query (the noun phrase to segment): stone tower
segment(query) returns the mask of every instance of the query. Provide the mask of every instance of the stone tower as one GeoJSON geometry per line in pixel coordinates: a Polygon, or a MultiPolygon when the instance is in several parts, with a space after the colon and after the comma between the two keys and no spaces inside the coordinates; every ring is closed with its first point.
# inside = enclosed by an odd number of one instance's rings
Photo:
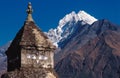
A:
{"type": "Polygon", "coordinates": [[[56,78],[55,73],[53,69],[54,65],[54,59],[53,61],[55,47],[50,41],[46,35],[37,27],[32,17],[32,11],[33,13],[32,7],[30,2],[28,5],[27,13],[28,15],[26,20],[23,26],[16,35],[16,36],[10,46],[6,52],[7,58],[8,68],[7,66],[8,72],[7,76],[14,78],[56,78]]]}

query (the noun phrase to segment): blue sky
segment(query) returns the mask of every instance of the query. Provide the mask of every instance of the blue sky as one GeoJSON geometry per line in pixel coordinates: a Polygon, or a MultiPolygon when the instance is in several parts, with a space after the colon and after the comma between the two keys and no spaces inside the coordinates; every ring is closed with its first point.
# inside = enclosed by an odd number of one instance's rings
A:
{"type": "Polygon", "coordinates": [[[77,12],[81,10],[83,10],[90,14],[91,15],[98,19],[107,19],[114,23],[118,25],[120,25],[120,0],[0,0],[0,46],[4,44],[13,39],[18,31],[23,25],[26,18],[26,11],[28,3],[29,2],[31,2],[34,10],[33,14],[33,18],[38,26],[44,31],[48,31],[51,28],[55,28],[58,24],[59,20],[65,16],[67,14],[73,11],[77,12]]]}

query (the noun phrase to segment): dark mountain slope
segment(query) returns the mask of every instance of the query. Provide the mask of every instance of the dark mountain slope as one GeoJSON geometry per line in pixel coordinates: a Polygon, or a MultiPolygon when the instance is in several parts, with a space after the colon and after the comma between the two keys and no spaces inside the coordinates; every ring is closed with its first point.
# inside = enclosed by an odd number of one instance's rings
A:
{"type": "Polygon", "coordinates": [[[119,27],[118,27],[115,25],[110,23],[110,22],[106,20],[96,21],[93,25],[91,25],[88,31],[87,35],[81,35],[79,36],[80,33],[78,34],[73,38],[71,40],[65,47],[64,49],[59,52],[64,54],[58,63],[57,63],[55,68],[60,77],[61,78],[120,78],[120,42],[120,36],[119,27]],[[85,44],[81,46],[82,41],[84,41],[81,38],[87,39],[85,44]],[[89,33],[92,32],[93,32],[94,36],[95,35],[93,39],[89,39],[91,38],[87,36],[91,36],[93,35],[89,33]],[[65,54],[66,52],[66,56],[65,54]]]}

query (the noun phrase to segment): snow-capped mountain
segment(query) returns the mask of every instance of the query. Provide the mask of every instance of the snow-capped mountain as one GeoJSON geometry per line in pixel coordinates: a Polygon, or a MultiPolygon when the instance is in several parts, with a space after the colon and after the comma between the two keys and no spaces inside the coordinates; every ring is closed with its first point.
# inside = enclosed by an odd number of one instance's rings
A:
{"type": "Polygon", "coordinates": [[[5,51],[7,50],[11,43],[11,41],[8,42],[8,43],[0,47],[0,56],[5,56],[5,51]]]}
{"type": "Polygon", "coordinates": [[[1,75],[7,71],[7,57],[5,53],[6,49],[7,50],[11,43],[11,41],[9,41],[9,42],[2,46],[0,46],[0,78],[1,76],[1,75]]]}
{"type": "Polygon", "coordinates": [[[65,15],[66,16],[59,21],[59,26],[58,24],[57,28],[53,29],[51,29],[47,32],[49,33],[46,33],[47,35],[54,44],[54,45],[58,46],[58,43],[62,40],[66,38],[76,30],[76,27],[75,27],[79,20],[80,23],[81,21],[81,25],[89,24],[90,25],[94,22],[98,20],[84,11],[80,11],[77,13],[74,12],[74,11],[69,14],[65,15]]]}

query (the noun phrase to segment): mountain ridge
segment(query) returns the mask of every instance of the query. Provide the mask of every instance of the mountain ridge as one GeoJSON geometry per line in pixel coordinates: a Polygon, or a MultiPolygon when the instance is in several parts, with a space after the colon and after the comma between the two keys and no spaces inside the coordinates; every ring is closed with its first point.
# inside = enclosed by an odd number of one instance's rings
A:
{"type": "Polygon", "coordinates": [[[61,41],[59,40],[65,39],[76,30],[74,26],[76,26],[76,25],[79,21],[81,24],[82,25],[89,24],[90,25],[94,22],[98,20],[84,11],[80,11],[77,13],[76,14],[73,10],[71,13],[65,15],[65,17],[64,17],[60,20],[58,25],[57,28],[53,29],[51,29],[47,32],[49,33],[46,33],[48,37],[49,37],[52,42],[53,40],[54,45],[58,46],[58,43],[61,41]]]}
{"type": "MultiPolygon", "coordinates": [[[[111,23],[107,20],[101,20],[97,21],[90,26],[89,25],[88,30],[86,30],[84,34],[80,35],[82,33],[80,32],[75,35],[77,36],[71,37],[73,38],[69,41],[68,42],[61,51],[58,52],[58,56],[56,53],[55,61],[57,61],[55,68],[57,72],[60,77],[61,78],[97,78],[119,78],[120,64],[120,48],[119,50],[120,42],[120,27],[115,25],[111,23]],[[89,36],[95,35],[95,34],[97,35],[92,38],[88,37],[89,36]],[[83,41],[84,40],[85,40],[85,44],[81,45],[83,41]],[[92,30],[93,34],[89,34],[92,30]],[[88,42],[87,40],[88,38],[88,42]],[[109,72],[110,71],[112,72],[109,72]]],[[[86,27],[87,29],[87,26],[86,27]]]]}

